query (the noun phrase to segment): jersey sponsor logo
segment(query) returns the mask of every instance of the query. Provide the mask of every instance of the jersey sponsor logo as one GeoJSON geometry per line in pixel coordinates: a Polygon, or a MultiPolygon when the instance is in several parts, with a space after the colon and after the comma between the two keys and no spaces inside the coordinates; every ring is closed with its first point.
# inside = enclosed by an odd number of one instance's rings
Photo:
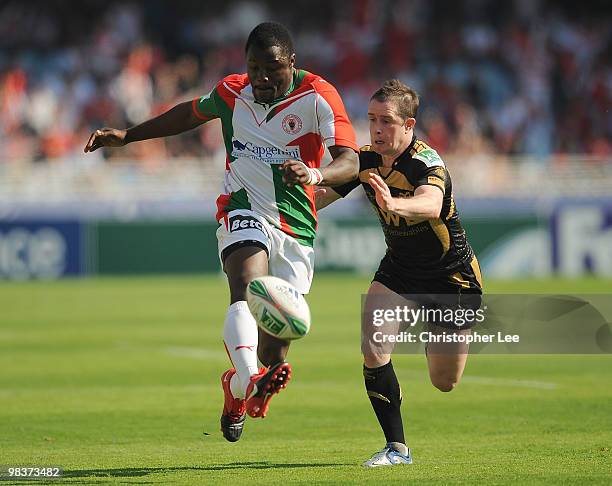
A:
{"type": "Polygon", "coordinates": [[[378,206],[376,206],[382,220],[386,226],[391,226],[398,227],[403,222],[409,226],[417,224],[424,221],[418,219],[414,219],[408,218],[392,212],[384,210],[378,206]]]}
{"type": "Polygon", "coordinates": [[[237,139],[233,139],[232,144],[232,157],[236,158],[245,157],[250,159],[263,161],[269,164],[281,164],[290,159],[301,160],[299,147],[293,147],[289,149],[283,149],[272,146],[260,146],[250,142],[243,143],[237,139]]]}
{"type": "Polygon", "coordinates": [[[281,124],[283,129],[286,133],[294,135],[298,133],[302,130],[303,125],[301,119],[297,115],[293,114],[288,114],[290,115],[285,116],[281,124]]]}
{"type": "Polygon", "coordinates": [[[426,148],[413,155],[413,158],[420,160],[425,163],[428,167],[437,166],[445,166],[442,160],[436,151],[430,148],[426,148]]]}
{"type": "Polygon", "coordinates": [[[246,229],[256,229],[263,232],[264,231],[263,224],[255,218],[251,216],[235,215],[230,217],[228,221],[228,230],[231,232],[238,231],[246,229]]]}

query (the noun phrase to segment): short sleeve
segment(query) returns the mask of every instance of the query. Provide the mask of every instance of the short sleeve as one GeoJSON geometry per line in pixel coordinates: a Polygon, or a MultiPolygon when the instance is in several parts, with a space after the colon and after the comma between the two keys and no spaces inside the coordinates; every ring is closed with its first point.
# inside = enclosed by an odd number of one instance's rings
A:
{"type": "Polygon", "coordinates": [[[353,190],[358,187],[361,183],[358,177],[354,180],[339,186],[331,186],[331,190],[332,189],[342,197],[346,196],[353,190]]]}
{"type": "Polygon", "coordinates": [[[448,175],[444,163],[435,150],[427,148],[417,153],[412,156],[415,162],[414,167],[415,172],[414,177],[415,182],[414,184],[415,188],[424,185],[431,185],[439,188],[444,195],[448,175]]]}
{"type": "Polygon", "coordinates": [[[217,105],[215,100],[216,98],[216,87],[207,94],[193,100],[192,105],[193,111],[198,118],[205,121],[208,121],[219,117],[217,105]]]}
{"type": "Polygon", "coordinates": [[[323,141],[327,147],[334,146],[342,146],[351,148],[358,152],[355,133],[343,103],[336,89],[330,83],[320,78],[313,82],[317,95],[317,118],[319,126],[319,133],[323,141]]]}

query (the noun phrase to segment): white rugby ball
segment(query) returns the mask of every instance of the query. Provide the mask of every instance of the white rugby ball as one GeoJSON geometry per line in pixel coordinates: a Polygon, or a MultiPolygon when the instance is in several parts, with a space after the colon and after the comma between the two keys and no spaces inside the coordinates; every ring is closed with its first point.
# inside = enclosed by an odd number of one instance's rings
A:
{"type": "Polygon", "coordinates": [[[275,337],[287,340],[292,340],[304,337],[310,329],[311,319],[309,306],[303,296],[290,284],[284,280],[273,276],[264,276],[251,281],[247,288],[247,300],[249,308],[256,320],[259,327],[267,333],[275,337]]]}

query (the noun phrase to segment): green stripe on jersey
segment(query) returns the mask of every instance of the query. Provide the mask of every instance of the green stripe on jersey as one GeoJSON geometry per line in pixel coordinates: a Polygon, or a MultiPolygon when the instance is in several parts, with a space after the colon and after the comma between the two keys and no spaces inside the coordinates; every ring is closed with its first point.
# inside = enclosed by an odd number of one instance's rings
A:
{"type": "Polygon", "coordinates": [[[301,69],[297,70],[296,75],[293,82],[294,82],[294,88],[296,89],[300,87],[302,83],[303,80],[309,72],[301,69]]]}
{"type": "Polygon", "coordinates": [[[290,188],[282,181],[283,173],[280,165],[273,165],[271,166],[275,191],[275,197],[279,212],[295,235],[298,242],[304,245],[313,247],[316,233],[316,218],[312,211],[309,203],[309,199],[302,186],[298,185],[290,188]]]}
{"type": "Polygon", "coordinates": [[[222,123],[222,129],[224,142],[229,162],[233,162],[236,158],[232,156],[233,148],[232,144],[233,140],[233,112],[227,104],[215,89],[212,94],[217,108],[218,114],[222,123]]]}
{"type": "Polygon", "coordinates": [[[246,209],[251,210],[251,205],[249,201],[247,191],[244,188],[232,193],[228,204],[224,210],[227,214],[228,213],[233,210],[240,209],[246,209]]]}
{"type": "Polygon", "coordinates": [[[201,115],[209,119],[213,119],[218,117],[218,112],[215,100],[213,96],[214,88],[211,92],[206,95],[201,96],[198,101],[195,105],[197,112],[201,115]]]}

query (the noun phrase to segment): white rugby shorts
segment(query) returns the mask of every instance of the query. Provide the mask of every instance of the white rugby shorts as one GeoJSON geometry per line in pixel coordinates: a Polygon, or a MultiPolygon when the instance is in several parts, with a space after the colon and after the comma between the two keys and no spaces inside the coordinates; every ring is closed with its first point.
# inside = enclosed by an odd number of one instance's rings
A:
{"type": "Polygon", "coordinates": [[[250,210],[238,209],[229,212],[226,217],[221,220],[217,233],[219,259],[224,265],[221,257],[223,250],[236,243],[246,240],[254,240],[264,245],[268,253],[269,267],[269,274],[285,280],[295,287],[300,293],[305,294],[309,293],[314,271],[314,248],[300,244],[296,239],[272,225],[264,218],[250,210]]]}

